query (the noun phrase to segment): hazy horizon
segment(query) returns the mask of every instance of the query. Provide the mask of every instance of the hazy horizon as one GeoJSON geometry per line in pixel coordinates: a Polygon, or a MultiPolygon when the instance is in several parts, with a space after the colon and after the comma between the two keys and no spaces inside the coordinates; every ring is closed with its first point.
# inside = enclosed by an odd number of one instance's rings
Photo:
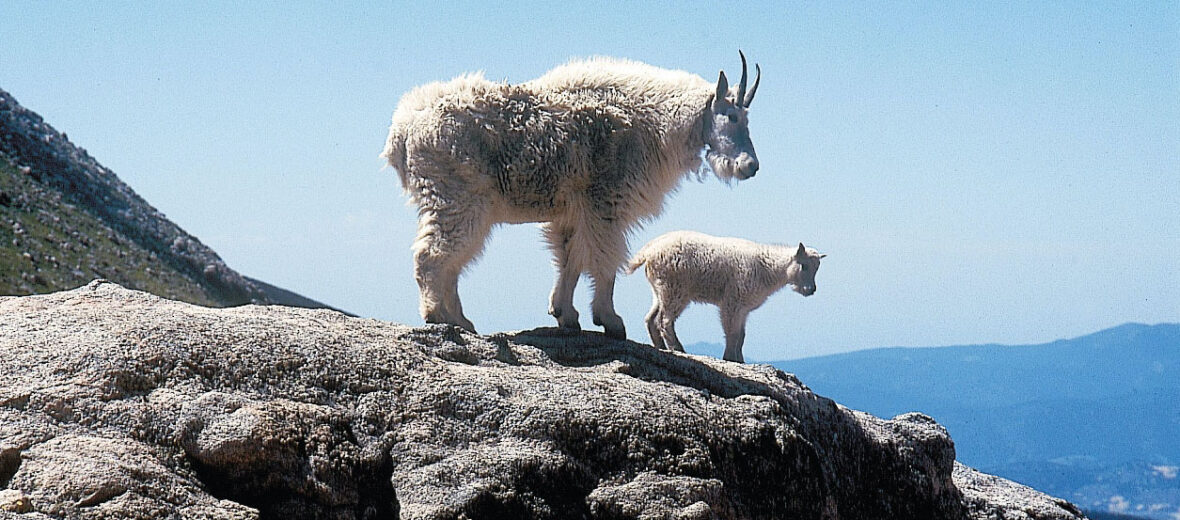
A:
{"type": "MultiPolygon", "coordinates": [[[[1120,324],[1073,336],[1069,336],[1028,343],[1003,343],[982,341],[953,344],[929,345],[879,345],[819,354],[794,355],[782,358],[747,358],[746,363],[774,363],[846,355],[856,355],[874,351],[884,351],[900,349],[939,350],[943,349],[982,348],[1004,348],[1043,347],[1062,342],[1069,342],[1120,330],[1129,327],[1157,328],[1162,327],[1180,327],[1179,322],[1162,322],[1152,323],[1126,322],[1120,324]]],[[[720,358],[724,348],[723,339],[712,341],[706,340],[684,345],[689,354],[707,355],[720,358]]]]}
{"type": "MultiPolygon", "coordinates": [[[[412,87],[481,69],[489,79],[523,82],[575,57],[611,55],[689,71],[713,81],[721,68],[732,78],[739,73],[738,48],[763,69],[762,86],[750,112],[750,132],[763,167],[756,178],[728,187],[714,179],[687,181],[667,202],[664,214],[631,237],[631,251],[669,229],[689,229],[768,242],[803,242],[829,255],[817,276],[818,292],[808,299],[783,290],[750,316],[745,352],[748,359],[786,359],[886,346],[928,346],[984,343],[1035,344],[1085,335],[1128,322],[1180,322],[1180,95],[1180,5],[1160,2],[1129,5],[829,5],[762,3],[724,9],[661,1],[617,8],[591,4],[311,5],[167,4],[130,2],[96,5],[0,3],[0,86],[117,174],[142,197],[244,274],[363,316],[420,325],[409,247],[415,232],[415,209],[406,205],[395,174],[378,159],[397,100],[412,87]]],[[[481,333],[552,325],[546,310],[554,269],[535,225],[501,226],[459,285],[465,309],[481,333]]],[[[651,300],[644,276],[620,277],[615,298],[631,339],[648,343],[642,320],[651,300]]],[[[722,341],[715,310],[694,305],[677,324],[685,344],[722,341]]],[[[582,280],[576,298],[584,328],[591,330],[588,282],[582,280]]]]}

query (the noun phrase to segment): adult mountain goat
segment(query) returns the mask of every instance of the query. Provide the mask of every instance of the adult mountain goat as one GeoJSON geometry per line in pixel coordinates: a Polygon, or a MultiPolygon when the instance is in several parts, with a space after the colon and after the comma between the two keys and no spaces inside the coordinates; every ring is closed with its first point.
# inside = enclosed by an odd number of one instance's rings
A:
{"type": "Polygon", "coordinates": [[[398,104],[382,156],[397,170],[405,193],[419,209],[418,230],[413,248],[421,314],[428,323],[451,323],[474,331],[473,324],[464,316],[457,290],[458,278],[465,265],[478,256],[493,225],[503,223],[543,222],[543,233],[554,254],[558,275],[551,295],[549,312],[562,328],[581,328],[572,301],[576,283],[584,271],[594,282],[593,321],[612,337],[625,338],[624,323],[614,310],[613,295],[616,274],[626,259],[626,232],[661,213],[665,197],[687,175],[701,170],[701,150],[714,174],[724,181],[752,178],[760,166],[747,129],[747,111],[760,82],[760,66],[752,88],[747,91],[746,60],[742,54],[742,77],[732,90],[723,71],[715,85],[691,73],[662,69],[629,60],[598,58],[569,62],[534,80],[516,85],[487,81],[479,74],[468,74],[446,82],[432,83],[410,90],[398,104]]]}
{"type": "Polygon", "coordinates": [[[774,245],[765,245],[738,238],[717,237],[690,231],[677,231],[661,235],[644,246],[629,262],[625,272],[629,274],[645,263],[646,275],[652,287],[653,305],[645,320],[654,346],[661,349],[666,347],[683,352],[683,348],[675,332],[674,323],[690,302],[711,303],[719,307],[726,343],[723,358],[728,361],[745,362],[742,352],[747,317],[751,311],[761,306],[769,297],[787,284],[793,285],[796,292],[808,297],[816,292],[815,276],[824,255],[799,243],[798,248],[774,245]]]}

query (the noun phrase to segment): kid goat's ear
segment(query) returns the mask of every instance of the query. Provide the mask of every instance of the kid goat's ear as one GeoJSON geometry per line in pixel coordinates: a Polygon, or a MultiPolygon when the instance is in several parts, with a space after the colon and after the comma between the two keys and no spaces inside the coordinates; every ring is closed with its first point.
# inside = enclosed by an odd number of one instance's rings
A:
{"type": "Polygon", "coordinates": [[[803,243],[801,242],[800,241],[798,249],[796,253],[796,256],[801,257],[806,257],[806,248],[805,248],[803,243]]]}

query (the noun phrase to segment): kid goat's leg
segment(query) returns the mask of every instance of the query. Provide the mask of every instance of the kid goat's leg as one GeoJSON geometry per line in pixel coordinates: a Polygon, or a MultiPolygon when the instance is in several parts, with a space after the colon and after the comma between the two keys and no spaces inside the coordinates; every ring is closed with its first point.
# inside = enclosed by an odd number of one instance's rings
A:
{"type": "Polygon", "coordinates": [[[667,299],[663,301],[662,310],[660,314],[660,330],[669,349],[681,352],[685,351],[675,332],[675,322],[686,308],[688,304],[688,300],[684,299],[667,299]]]}
{"type": "Polygon", "coordinates": [[[660,331],[661,301],[659,297],[656,293],[653,286],[653,301],[652,308],[646,316],[645,321],[652,343],[655,348],[663,350],[667,348],[660,331]]]}
{"type": "Polygon", "coordinates": [[[745,326],[749,311],[722,307],[721,312],[721,318],[726,340],[726,347],[723,356],[724,360],[741,363],[745,363],[742,351],[745,335],[745,326]]]}

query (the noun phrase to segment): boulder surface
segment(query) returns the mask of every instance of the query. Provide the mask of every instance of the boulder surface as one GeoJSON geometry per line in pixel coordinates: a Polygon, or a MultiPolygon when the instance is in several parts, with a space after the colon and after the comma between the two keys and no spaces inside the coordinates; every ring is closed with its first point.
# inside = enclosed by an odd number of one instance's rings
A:
{"type": "Polygon", "coordinates": [[[549,329],[479,336],[448,326],[408,327],[334,312],[264,305],[213,309],[168,300],[99,280],[78,289],[46,295],[0,298],[0,514],[28,518],[558,518],[643,519],[801,518],[806,519],[1073,519],[1082,517],[1072,505],[1010,482],[955,466],[954,447],[944,428],[915,412],[886,420],[846,408],[813,393],[795,377],[764,365],[744,365],[665,351],[592,333],[572,333],[549,329]]]}

